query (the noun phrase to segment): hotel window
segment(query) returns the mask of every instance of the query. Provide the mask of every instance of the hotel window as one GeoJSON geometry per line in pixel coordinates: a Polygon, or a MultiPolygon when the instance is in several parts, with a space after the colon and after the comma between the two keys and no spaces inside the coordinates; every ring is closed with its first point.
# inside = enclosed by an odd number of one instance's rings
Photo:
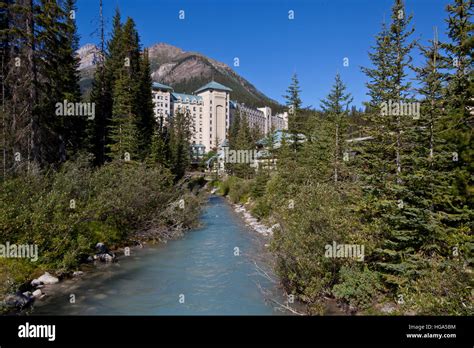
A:
{"type": "Polygon", "coordinates": [[[196,107],[193,107],[193,111],[196,111],[196,107]]]}
{"type": "Polygon", "coordinates": [[[200,106],[199,111],[202,112],[202,107],[201,108],[200,106]]]}
{"type": "Polygon", "coordinates": [[[212,106],[212,99],[210,99],[210,103],[212,106]]]}

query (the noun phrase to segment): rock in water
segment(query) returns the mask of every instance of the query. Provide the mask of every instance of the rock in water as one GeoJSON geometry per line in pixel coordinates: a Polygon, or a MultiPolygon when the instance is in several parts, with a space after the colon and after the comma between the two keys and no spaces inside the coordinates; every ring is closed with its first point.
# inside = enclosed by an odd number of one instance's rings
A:
{"type": "Polygon", "coordinates": [[[55,284],[59,282],[59,279],[51,275],[47,272],[37,279],[37,280],[43,283],[44,284],[55,284]]]}
{"type": "Polygon", "coordinates": [[[100,243],[100,242],[96,244],[96,249],[98,250],[98,254],[100,254],[109,253],[109,249],[106,247],[104,243],[100,243]]]}
{"type": "Polygon", "coordinates": [[[37,279],[33,279],[31,282],[31,286],[34,287],[38,287],[42,285],[43,285],[43,283],[37,279]]]}
{"type": "Polygon", "coordinates": [[[42,293],[43,292],[39,289],[38,289],[36,290],[32,293],[33,298],[34,297],[37,298],[41,297],[42,293]]]}
{"type": "Polygon", "coordinates": [[[98,254],[94,256],[94,259],[104,262],[113,262],[115,258],[115,256],[112,252],[111,254],[107,253],[101,253],[103,254],[98,254]]]}
{"type": "Polygon", "coordinates": [[[96,246],[96,250],[97,248],[98,252],[94,257],[94,259],[99,260],[103,262],[113,262],[115,258],[115,254],[108,249],[103,243],[97,243],[96,246]]]}
{"type": "Polygon", "coordinates": [[[25,308],[31,305],[34,301],[34,297],[32,296],[28,296],[18,291],[16,294],[7,296],[4,301],[7,307],[21,309],[25,308]]]}

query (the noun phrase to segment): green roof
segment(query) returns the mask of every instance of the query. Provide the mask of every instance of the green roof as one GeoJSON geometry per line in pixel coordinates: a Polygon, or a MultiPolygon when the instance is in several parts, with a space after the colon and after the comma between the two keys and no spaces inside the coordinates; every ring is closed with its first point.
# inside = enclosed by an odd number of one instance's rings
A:
{"type": "Polygon", "coordinates": [[[160,89],[171,90],[172,92],[173,88],[171,87],[157,82],[153,82],[152,84],[152,88],[155,89],[160,89]]]}
{"type": "Polygon", "coordinates": [[[221,84],[214,81],[212,81],[195,91],[195,93],[198,93],[209,89],[220,90],[231,92],[233,90],[221,84]]]}
{"type": "Polygon", "coordinates": [[[198,102],[203,100],[201,96],[189,95],[190,94],[177,93],[173,92],[171,94],[173,98],[173,100],[178,100],[184,103],[191,103],[194,101],[198,103],[198,102]]]}

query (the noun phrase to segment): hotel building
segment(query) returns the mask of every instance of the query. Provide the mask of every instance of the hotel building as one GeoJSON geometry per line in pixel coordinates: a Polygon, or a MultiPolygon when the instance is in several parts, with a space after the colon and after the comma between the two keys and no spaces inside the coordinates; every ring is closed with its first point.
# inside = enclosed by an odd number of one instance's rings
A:
{"type": "Polygon", "coordinates": [[[230,100],[231,89],[214,81],[211,81],[191,94],[175,93],[172,87],[154,82],[152,88],[154,107],[154,113],[157,121],[165,125],[170,122],[177,112],[186,112],[191,115],[192,123],[192,134],[191,143],[196,147],[204,148],[205,153],[217,147],[226,140],[232,118],[237,112],[248,120],[250,128],[257,127],[263,135],[273,130],[287,129],[288,123],[288,113],[272,115],[269,107],[254,109],[230,100]]]}

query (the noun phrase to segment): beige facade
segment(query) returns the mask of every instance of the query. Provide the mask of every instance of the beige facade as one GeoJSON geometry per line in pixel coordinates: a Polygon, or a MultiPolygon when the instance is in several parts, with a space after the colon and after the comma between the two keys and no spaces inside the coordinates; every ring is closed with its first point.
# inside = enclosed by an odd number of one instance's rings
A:
{"type": "Polygon", "coordinates": [[[191,144],[204,146],[206,152],[219,147],[227,138],[233,113],[238,111],[247,118],[250,127],[259,129],[262,134],[266,134],[272,130],[287,129],[288,123],[288,113],[273,115],[269,106],[256,109],[230,101],[230,95],[231,89],[216,82],[212,81],[191,94],[175,93],[171,87],[158,83],[153,83],[152,90],[155,116],[158,122],[162,122],[165,126],[177,112],[187,112],[191,115],[192,123],[191,127],[192,133],[191,144]]]}
{"type": "Polygon", "coordinates": [[[244,118],[247,120],[248,124],[251,129],[258,129],[262,135],[266,135],[270,132],[280,130],[284,130],[288,128],[288,113],[286,112],[279,114],[272,115],[272,111],[270,107],[264,107],[255,109],[236,102],[232,102],[231,105],[231,114],[234,115],[238,113],[241,119],[244,118]]]}

